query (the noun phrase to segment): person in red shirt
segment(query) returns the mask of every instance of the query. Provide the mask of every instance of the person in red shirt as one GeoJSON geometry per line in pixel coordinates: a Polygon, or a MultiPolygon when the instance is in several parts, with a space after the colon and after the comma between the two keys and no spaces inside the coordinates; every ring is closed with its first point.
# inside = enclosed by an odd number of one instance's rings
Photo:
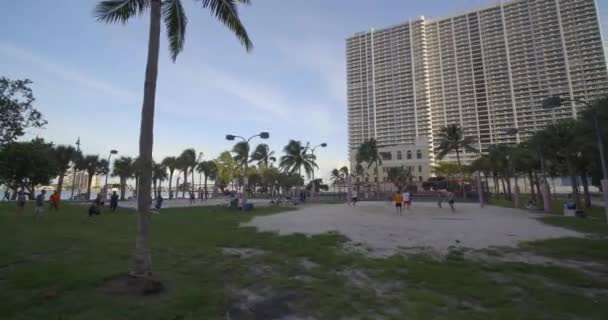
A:
{"type": "Polygon", "coordinates": [[[58,192],[56,190],[50,197],[49,201],[50,205],[50,209],[53,210],[58,211],[58,207],[60,199],[60,196],[58,192]]]}

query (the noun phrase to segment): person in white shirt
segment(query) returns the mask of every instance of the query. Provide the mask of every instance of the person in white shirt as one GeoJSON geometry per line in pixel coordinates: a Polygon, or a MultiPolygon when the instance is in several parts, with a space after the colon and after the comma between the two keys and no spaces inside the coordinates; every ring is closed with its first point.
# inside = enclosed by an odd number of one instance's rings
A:
{"type": "Polygon", "coordinates": [[[404,207],[409,210],[410,209],[411,201],[411,194],[407,189],[403,194],[402,196],[404,204],[404,207]]]}

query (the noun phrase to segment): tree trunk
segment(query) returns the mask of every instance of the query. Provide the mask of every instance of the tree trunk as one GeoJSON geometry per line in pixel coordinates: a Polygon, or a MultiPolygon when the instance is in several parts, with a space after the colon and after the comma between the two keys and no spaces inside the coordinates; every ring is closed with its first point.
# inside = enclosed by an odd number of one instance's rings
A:
{"type": "Polygon", "coordinates": [[[154,178],[152,179],[153,189],[153,197],[151,198],[155,198],[155,197],[157,193],[157,183],[158,179],[154,178]]]}
{"type": "Polygon", "coordinates": [[[93,175],[89,174],[88,176],[87,191],[87,196],[86,201],[89,201],[91,197],[91,190],[93,175]]]}
{"type": "Polygon", "coordinates": [[[462,166],[460,158],[460,153],[459,148],[456,148],[455,153],[456,151],[457,162],[459,170],[460,178],[461,195],[463,199],[466,198],[465,196],[464,179],[462,166]]]}
{"type": "Polygon", "coordinates": [[[120,200],[123,201],[125,200],[126,184],[127,178],[125,177],[120,177],[121,189],[120,200]]]}
{"type": "Polygon", "coordinates": [[[581,176],[581,183],[583,188],[584,200],[584,204],[585,208],[591,208],[592,205],[589,190],[589,185],[587,177],[587,172],[583,169],[580,174],[581,176]]]}
{"type": "Polygon", "coordinates": [[[538,204],[544,203],[543,202],[543,194],[541,191],[541,185],[540,180],[537,173],[535,171],[534,176],[534,180],[536,188],[537,194],[538,204]]]}
{"type": "Polygon", "coordinates": [[[172,199],[173,195],[172,194],[172,185],[173,171],[170,171],[169,180],[169,186],[168,190],[169,194],[169,199],[172,199]]]}
{"type": "Polygon", "coordinates": [[[138,219],[136,241],[132,267],[130,273],[135,276],[142,277],[147,277],[151,276],[151,257],[149,243],[149,227],[151,195],[150,196],[152,168],[153,134],[155,103],[156,85],[158,69],[159,44],[160,38],[161,8],[161,0],[151,0],[150,7],[150,27],[148,53],[145,79],[143,104],[142,106],[139,148],[142,171],[138,197],[138,219]]]}
{"type": "Polygon", "coordinates": [[[208,194],[207,185],[208,178],[206,174],[204,180],[204,185],[203,196],[205,200],[208,198],[208,194]]]}
{"type": "Polygon", "coordinates": [[[188,176],[188,172],[187,167],[185,170],[184,168],[183,175],[184,175],[183,184],[184,188],[182,188],[182,197],[185,198],[185,192],[187,189],[187,185],[188,179],[187,181],[188,176]]]}
{"type": "Polygon", "coordinates": [[[512,192],[511,179],[510,175],[507,174],[505,178],[507,186],[507,194],[506,196],[508,200],[512,200],[512,192]]]}
{"type": "Polygon", "coordinates": [[[567,164],[568,172],[570,176],[572,187],[572,195],[573,199],[576,203],[577,209],[580,208],[580,197],[578,189],[578,184],[573,166],[570,160],[566,160],[567,164]]]}
{"type": "Polygon", "coordinates": [[[58,178],[57,191],[59,195],[61,195],[64,181],[65,171],[64,172],[60,172],[58,178]]]}
{"type": "Polygon", "coordinates": [[[195,183],[194,172],[194,165],[191,170],[191,191],[193,194],[195,190],[194,181],[195,183]]]}
{"type": "Polygon", "coordinates": [[[504,194],[504,198],[507,199],[507,189],[504,177],[501,177],[500,179],[502,186],[504,194]]]}
{"type": "Polygon", "coordinates": [[[528,171],[528,178],[530,186],[530,189],[531,199],[534,199],[536,196],[534,188],[535,185],[534,180],[533,173],[532,171],[528,171]]]}

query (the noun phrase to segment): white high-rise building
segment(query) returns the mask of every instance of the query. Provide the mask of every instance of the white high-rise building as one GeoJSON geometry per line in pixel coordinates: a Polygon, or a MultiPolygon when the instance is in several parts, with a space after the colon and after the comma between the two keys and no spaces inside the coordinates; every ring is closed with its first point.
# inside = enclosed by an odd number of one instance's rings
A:
{"type": "MultiPolygon", "coordinates": [[[[608,76],[596,4],[595,0],[513,0],[438,19],[417,18],[403,24],[355,34],[346,40],[347,67],[347,92],[349,143],[350,155],[366,139],[375,138],[381,148],[413,144],[421,139],[427,139],[430,150],[429,157],[433,162],[434,141],[442,127],[449,124],[459,124],[464,130],[466,136],[474,137],[480,150],[485,151],[492,144],[517,142],[554,120],[575,117],[585,106],[573,102],[552,110],[541,109],[541,101],[549,96],[559,95],[564,98],[591,101],[608,93],[608,76]],[[516,127],[521,132],[514,136],[506,136],[504,130],[516,127]]],[[[464,161],[474,159],[478,154],[464,154],[464,161]]],[[[447,159],[454,159],[453,155],[448,155],[447,159]]]]}

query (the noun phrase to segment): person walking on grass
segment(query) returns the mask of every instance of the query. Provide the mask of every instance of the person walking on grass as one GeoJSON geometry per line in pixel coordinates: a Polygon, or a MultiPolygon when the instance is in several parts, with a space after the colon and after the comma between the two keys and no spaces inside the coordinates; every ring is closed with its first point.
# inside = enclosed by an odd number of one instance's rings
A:
{"type": "Polygon", "coordinates": [[[26,194],[22,188],[18,193],[17,200],[17,211],[18,213],[22,213],[25,207],[26,203],[26,194]]]}
{"type": "Polygon", "coordinates": [[[449,191],[448,190],[446,197],[446,199],[450,207],[452,212],[455,212],[454,204],[454,200],[455,196],[453,192],[449,191]]]}
{"type": "Polygon", "coordinates": [[[352,203],[353,207],[355,207],[358,200],[358,197],[357,190],[355,189],[352,190],[352,196],[351,194],[352,198],[352,203]]]}
{"type": "Polygon", "coordinates": [[[411,200],[411,193],[406,189],[402,196],[403,200],[404,207],[408,210],[410,210],[411,200]]]}
{"type": "Polygon", "coordinates": [[[111,212],[115,212],[117,208],[118,202],[119,197],[118,196],[116,191],[114,191],[111,196],[110,199],[110,206],[111,212]]]}
{"type": "Polygon", "coordinates": [[[58,206],[60,201],[60,196],[58,192],[57,191],[53,191],[55,192],[50,196],[49,201],[50,207],[50,211],[54,210],[57,211],[59,210],[58,206]]]}
{"type": "Polygon", "coordinates": [[[403,198],[401,194],[401,193],[400,189],[394,196],[394,200],[396,209],[396,214],[398,215],[402,214],[402,208],[403,198]]]}
{"type": "Polygon", "coordinates": [[[4,196],[2,200],[3,202],[6,201],[10,201],[10,192],[8,186],[4,193],[4,196]]]}
{"type": "Polygon", "coordinates": [[[42,190],[40,194],[37,197],[36,195],[35,204],[35,217],[36,219],[43,214],[44,208],[44,200],[46,192],[45,190],[42,190]]]}

